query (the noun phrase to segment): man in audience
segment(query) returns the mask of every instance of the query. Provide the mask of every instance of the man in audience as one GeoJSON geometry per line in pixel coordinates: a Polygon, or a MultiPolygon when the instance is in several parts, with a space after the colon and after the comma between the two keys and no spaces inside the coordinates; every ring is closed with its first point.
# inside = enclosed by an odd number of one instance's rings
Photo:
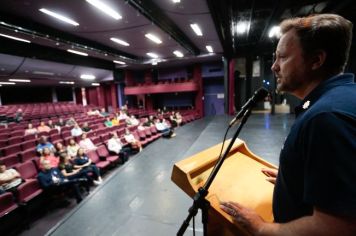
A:
{"type": "Polygon", "coordinates": [[[90,132],[91,130],[91,129],[88,124],[88,122],[84,122],[83,126],[82,127],[82,131],[86,133],[90,132]]]}
{"type": "Polygon", "coordinates": [[[142,145],[140,141],[136,139],[132,133],[130,132],[128,128],[127,129],[126,127],[125,132],[124,139],[125,137],[126,142],[130,144],[132,149],[138,149],[140,153],[142,150],[142,145]]]}
{"type": "Polygon", "coordinates": [[[49,132],[51,130],[50,127],[47,126],[44,121],[41,121],[39,127],[38,125],[37,129],[39,133],[42,132],[49,132]]]}
{"type": "Polygon", "coordinates": [[[76,122],[74,126],[71,130],[71,134],[73,137],[77,137],[83,134],[83,131],[82,130],[76,122]]]}
{"type": "Polygon", "coordinates": [[[86,152],[93,150],[96,150],[97,148],[92,141],[88,138],[87,137],[86,133],[83,133],[81,139],[79,143],[79,146],[84,149],[85,153],[86,152]]]}
{"type": "Polygon", "coordinates": [[[107,117],[104,123],[105,127],[112,127],[113,125],[111,119],[110,121],[110,117],[107,117]]]}
{"type": "Polygon", "coordinates": [[[47,147],[51,150],[49,151],[55,153],[55,148],[52,143],[51,143],[47,141],[47,137],[45,136],[41,136],[39,140],[39,144],[37,145],[36,150],[38,153],[42,154],[44,148],[47,147]]]}
{"type": "Polygon", "coordinates": [[[48,195],[58,194],[60,193],[67,192],[67,190],[72,190],[74,193],[78,204],[82,201],[82,197],[80,191],[79,184],[82,180],[84,182],[88,181],[85,179],[73,180],[69,180],[62,175],[61,171],[57,168],[53,168],[50,163],[50,162],[45,160],[42,164],[44,168],[43,171],[40,172],[37,177],[39,182],[41,186],[45,191],[48,195]]]}
{"type": "Polygon", "coordinates": [[[66,126],[73,126],[77,123],[74,117],[72,116],[73,117],[69,117],[71,118],[66,121],[66,126]]]}
{"type": "Polygon", "coordinates": [[[155,126],[158,131],[162,133],[163,137],[175,137],[176,135],[173,131],[168,125],[163,118],[162,120],[156,119],[155,122],[155,126]]]}
{"type": "Polygon", "coordinates": [[[56,127],[52,120],[50,120],[52,119],[48,120],[47,125],[50,129],[55,129],[56,127]]]}
{"type": "Polygon", "coordinates": [[[127,125],[130,126],[137,126],[139,123],[138,119],[135,119],[137,118],[133,115],[130,115],[132,116],[127,119],[126,120],[127,125]]]}
{"type": "Polygon", "coordinates": [[[95,109],[92,109],[88,111],[87,114],[89,116],[94,116],[92,115],[100,116],[100,112],[99,111],[95,109]]]}
{"type": "Polygon", "coordinates": [[[105,108],[101,108],[100,114],[102,117],[106,117],[110,115],[109,113],[105,111],[105,108]]]}
{"type": "Polygon", "coordinates": [[[123,145],[120,139],[117,135],[116,132],[114,132],[110,134],[111,138],[108,141],[108,150],[117,154],[121,159],[123,163],[128,160],[128,153],[130,150],[129,148],[123,147],[123,145]]]}
{"type": "Polygon", "coordinates": [[[6,168],[6,166],[3,161],[0,160],[0,191],[4,192],[5,191],[15,192],[17,187],[22,183],[22,180],[20,175],[16,170],[11,168],[9,169],[6,168]]]}
{"type": "Polygon", "coordinates": [[[61,127],[65,126],[66,124],[63,119],[64,118],[59,118],[58,123],[57,121],[56,126],[61,127]]]}
{"type": "Polygon", "coordinates": [[[18,123],[23,120],[23,112],[21,108],[19,108],[15,114],[15,115],[14,119],[16,123],[18,123]]]}

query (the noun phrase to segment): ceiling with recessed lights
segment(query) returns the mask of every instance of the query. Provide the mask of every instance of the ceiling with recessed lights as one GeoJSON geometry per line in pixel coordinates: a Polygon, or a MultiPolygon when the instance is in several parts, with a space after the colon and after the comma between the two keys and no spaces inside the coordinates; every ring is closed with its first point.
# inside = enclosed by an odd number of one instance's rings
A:
{"type": "Polygon", "coordinates": [[[272,52],[273,44],[269,36],[271,28],[284,18],[322,12],[336,12],[354,20],[353,13],[356,9],[354,1],[315,1],[310,0],[290,1],[268,0],[122,0],[59,0],[55,1],[37,0],[2,0],[0,14],[0,78],[18,77],[39,79],[50,78],[61,81],[64,79],[75,80],[90,67],[97,81],[107,78],[114,68],[142,69],[156,67],[180,66],[190,64],[221,60],[221,56],[234,57],[250,53],[272,52]]]}

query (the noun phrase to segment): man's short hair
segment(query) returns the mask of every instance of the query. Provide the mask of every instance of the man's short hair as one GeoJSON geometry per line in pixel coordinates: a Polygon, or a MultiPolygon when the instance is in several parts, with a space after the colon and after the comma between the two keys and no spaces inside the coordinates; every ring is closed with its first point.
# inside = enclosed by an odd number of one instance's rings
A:
{"type": "Polygon", "coordinates": [[[323,66],[327,70],[334,73],[338,73],[343,72],[347,63],[352,40],[352,28],[353,26],[351,22],[341,16],[333,14],[320,14],[318,15],[313,15],[305,17],[300,17],[284,20],[280,25],[282,34],[294,29],[300,40],[305,55],[306,54],[313,53],[319,50],[325,51],[327,55],[323,66]]]}

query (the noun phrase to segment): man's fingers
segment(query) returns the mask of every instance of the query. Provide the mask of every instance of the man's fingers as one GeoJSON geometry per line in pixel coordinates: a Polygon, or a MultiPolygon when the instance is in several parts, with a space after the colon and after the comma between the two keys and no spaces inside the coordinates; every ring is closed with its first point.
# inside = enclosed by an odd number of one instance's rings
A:
{"type": "Polygon", "coordinates": [[[274,184],[276,183],[276,178],[274,177],[267,177],[266,180],[271,183],[274,184]]]}

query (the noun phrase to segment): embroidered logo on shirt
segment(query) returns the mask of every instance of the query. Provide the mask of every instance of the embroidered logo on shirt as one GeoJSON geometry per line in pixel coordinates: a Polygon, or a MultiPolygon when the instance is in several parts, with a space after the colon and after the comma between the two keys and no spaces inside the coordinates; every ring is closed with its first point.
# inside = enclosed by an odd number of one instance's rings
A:
{"type": "Polygon", "coordinates": [[[305,102],[302,107],[304,108],[302,109],[307,109],[310,105],[310,101],[309,100],[305,102]]]}

